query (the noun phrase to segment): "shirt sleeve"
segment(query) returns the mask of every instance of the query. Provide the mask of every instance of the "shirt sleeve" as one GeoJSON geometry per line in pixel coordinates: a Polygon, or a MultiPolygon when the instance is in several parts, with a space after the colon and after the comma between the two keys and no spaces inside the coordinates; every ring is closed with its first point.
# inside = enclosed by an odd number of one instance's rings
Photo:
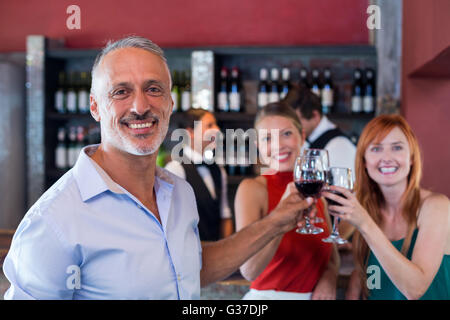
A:
{"type": "Polygon", "coordinates": [[[345,137],[337,137],[329,141],[330,142],[324,147],[328,150],[330,159],[330,166],[335,167],[343,167],[352,169],[353,177],[355,177],[355,173],[354,168],[355,164],[356,148],[354,144],[345,137]]]}
{"type": "Polygon", "coordinates": [[[41,215],[27,214],[20,224],[13,238],[10,249],[7,256],[4,261],[3,270],[6,277],[10,282],[10,286],[4,296],[5,300],[15,299],[19,300],[40,299],[46,299],[50,300],[61,299],[72,299],[76,286],[72,284],[81,283],[81,274],[75,271],[79,270],[79,265],[74,257],[70,252],[67,247],[62,244],[61,237],[52,225],[41,215]]]}
{"type": "Polygon", "coordinates": [[[186,174],[184,169],[182,165],[177,161],[170,161],[170,162],[166,164],[165,169],[183,179],[186,179],[186,174]]]}
{"type": "Polygon", "coordinates": [[[227,219],[232,218],[232,213],[230,207],[229,207],[227,181],[227,175],[224,168],[220,167],[221,174],[222,178],[222,184],[221,205],[221,218],[223,219],[227,219]]]}

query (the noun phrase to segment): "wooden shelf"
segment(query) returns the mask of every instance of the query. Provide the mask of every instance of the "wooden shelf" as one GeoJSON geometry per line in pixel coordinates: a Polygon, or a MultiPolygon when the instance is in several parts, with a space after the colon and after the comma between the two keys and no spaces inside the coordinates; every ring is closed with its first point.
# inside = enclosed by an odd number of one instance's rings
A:
{"type": "Polygon", "coordinates": [[[81,113],[67,113],[63,114],[55,112],[48,112],[47,115],[48,118],[54,120],[64,120],[81,119],[85,119],[95,121],[90,113],[83,114],[81,113]]]}

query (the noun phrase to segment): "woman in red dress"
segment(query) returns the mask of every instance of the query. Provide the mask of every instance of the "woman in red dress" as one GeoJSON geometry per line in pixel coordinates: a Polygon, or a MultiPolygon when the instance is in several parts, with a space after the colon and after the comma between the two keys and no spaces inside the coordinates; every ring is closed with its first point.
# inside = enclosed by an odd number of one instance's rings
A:
{"type": "MultiPolygon", "coordinates": [[[[317,215],[327,222],[316,225],[324,229],[323,233],[316,235],[299,235],[294,229],[275,239],[241,266],[240,271],[247,280],[252,281],[249,292],[245,295],[243,299],[336,299],[336,286],[339,258],[335,245],[326,243],[320,240],[329,236],[330,224],[329,216],[325,212],[323,203],[321,199],[317,203],[317,215]]],[[[258,133],[258,148],[261,160],[269,169],[263,174],[254,178],[245,179],[239,186],[235,200],[236,228],[239,230],[271,213],[279,202],[289,183],[293,182],[293,172],[295,160],[299,156],[304,139],[300,122],[294,110],[284,103],[271,103],[259,111],[255,120],[255,127],[258,133]],[[272,143],[272,139],[279,139],[278,143],[272,143]]]]}

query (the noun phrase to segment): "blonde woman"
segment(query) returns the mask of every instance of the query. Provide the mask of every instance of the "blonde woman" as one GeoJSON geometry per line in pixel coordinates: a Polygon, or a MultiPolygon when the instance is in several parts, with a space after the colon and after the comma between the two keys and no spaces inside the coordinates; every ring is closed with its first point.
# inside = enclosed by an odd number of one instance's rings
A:
{"type": "MultiPolygon", "coordinates": [[[[329,236],[329,223],[317,224],[325,231],[318,235],[301,235],[295,232],[295,228],[283,235],[276,238],[248,260],[240,269],[244,277],[252,282],[249,292],[245,295],[243,299],[335,299],[338,262],[339,258],[335,246],[330,244],[324,243],[321,239],[329,236]]],[[[284,191],[293,180],[293,170],[296,158],[300,155],[301,147],[303,143],[302,127],[294,110],[284,103],[274,103],[268,105],[259,111],[256,117],[255,126],[258,132],[258,148],[263,158],[264,163],[273,169],[273,174],[266,174],[250,179],[245,179],[239,186],[235,200],[236,228],[239,230],[270,214],[280,201],[284,191]],[[276,137],[271,135],[271,130],[278,130],[278,147],[272,147],[271,140],[276,137]]],[[[329,221],[329,217],[325,215],[323,203],[319,200],[317,206],[317,216],[322,217],[325,221],[329,221]]]]}

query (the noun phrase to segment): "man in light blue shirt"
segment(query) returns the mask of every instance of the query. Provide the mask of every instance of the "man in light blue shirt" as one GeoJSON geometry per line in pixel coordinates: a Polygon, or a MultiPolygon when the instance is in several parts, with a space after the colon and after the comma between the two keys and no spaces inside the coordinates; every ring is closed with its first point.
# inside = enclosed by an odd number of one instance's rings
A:
{"type": "Polygon", "coordinates": [[[286,192],[285,196],[273,213],[228,238],[216,242],[200,243],[197,230],[198,216],[194,194],[188,182],[156,166],[156,155],[167,132],[172,106],[170,73],[162,50],[146,38],[128,37],[107,45],[97,57],[92,71],[91,114],[101,127],[101,144],[83,148],[75,166],[60,179],[30,208],[15,233],[10,250],[4,262],[4,272],[11,284],[4,299],[199,299],[200,287],[227,277],[249,258],[273,239],[294,228],[300,218],[299,212],[311,204],[311,199],[303,200],[291,185],[286,192]]]}

